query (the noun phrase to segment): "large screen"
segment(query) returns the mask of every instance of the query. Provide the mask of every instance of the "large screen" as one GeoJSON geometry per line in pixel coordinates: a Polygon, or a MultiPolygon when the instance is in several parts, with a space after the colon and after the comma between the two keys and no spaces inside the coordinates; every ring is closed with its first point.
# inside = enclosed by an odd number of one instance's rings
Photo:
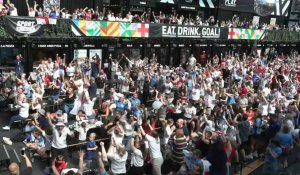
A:
{"type": "MultiPolygon", "coordinates": [[[[225,9],[223,10],[237,11],[242,12],[255,13],[254,8],[255,0],[220,0],[220,8],[225,9]]],[[[288,12],[290,4],[290,0],[276,0],[276,10],[270,15],[281,16],[288,16],[288,12]]]]}
{"type": "Polygon", "coordinates": [[[220,0],[220,8],[224,9],[225,10],[236,11],[245,12],[254,13],[254,0],[220,0]]]}

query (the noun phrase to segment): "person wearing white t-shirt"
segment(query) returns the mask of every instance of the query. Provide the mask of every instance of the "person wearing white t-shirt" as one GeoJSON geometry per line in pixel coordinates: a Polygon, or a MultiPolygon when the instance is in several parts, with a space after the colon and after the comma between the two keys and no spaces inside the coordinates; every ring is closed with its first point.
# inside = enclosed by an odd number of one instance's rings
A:
{"type": "Polygon", "coordinates": [[[140,149],[140,141],[138,136],[136,139],[132,139],[131,142],[131,149],[132,153],[131,158],[131,165],[130,172],[127,174],[143,174],[144,172],[144,157],[142,151],[140,149]]]}
{"type": "Polygon", "coordinates": [[[114,140],[116,144],[122,144],[124,136],[124,131],[123,127],[119,124],[118,124],[113,128],[111,128],[108,132],[111,136],[111,141],[114,140]]]}
{"type": "Polygon", "coordinates": [[[268,113],[271,114],[275,114],[276,108],[276,102],[274,99],[272,102],[271,100],[271,104],[270,102],[268,108],[268,113]]]}
{"type": "Polygon", "coordinates": [[[114,79],[119,66],[119,62],[116,60],[112,60],[111,65],[111,78],[114,79]]]}
{"type": "Polygon", "coordinates": [[[75,68],[71,63],[66,69],[67,76],[69,77],[73,77],[75,72],[75,68]]]}
{"type": "Polygon", "coordinates": [[[143,136],[147,139],[149,147],[150,157],[151,155],[152,173],[154,175],[161,175],[161,167],[164,161],[161,151],[160,143],[160,139],[158,133],[154,131],[153,131],[151,135],[146,134],[143,129],[144,128],[140,127],[141,132],[143,136]]]}
{"type": "Polygon", "coordinates": [[[204,97],[204,101],[205,107],[208,111],[211,111],[214,107],[214,100],[211,90],[208,90],[208,91],[204,97]]]}
{"type": "Polygon", "coordinates": [[[9,7],[8,7],[10,14],[10,16],[18,16],[18,11],[16,7],[15,8],[14,4],[9,4],[9,7]]]}
{"type": "Polygon", "coordinates": [[[190,120],[196,116],[196,109],[189,100],[188,104],[189,105],[185,107],[185,111],[184,116],[186,119],[190,120]]]}
{"type": "Polygon", "coordinates": [[[136,122],[135,120],[134,122],[134,116],[132,115],[130,115],[127,117],[128,118],[120,121],[123,123],[124,129],[124,138],[122,142],[123,142],[123,145],[125,145],[126,151],[130,152],[131,150],[131,143],[132,137],[134,133],[134,129],[136,122]]]}
{"type": "Polygon", "coordinates": [[[201,92],[199,84],[196,84],[194,88],[192,89],[191,98],[193,101],[197,103],[199,101],[201,94],[201,92]]]}
{"type": "Polygon", "coordinates": [[[266,100],[264,96],[261,96],[261,100],[258,106],[258,110],[262,116],[267,116],[268,114],[268,109],[269,105],[267,100],[266,100]]]}
{"type": "Polygon", "coordinates": [[[126,150],[125,151],[125,146],[121,144],[116,144],[114,140],[112,140],[112,142],[107,153],[107,156],[111,163],[110,169],[111,169],[112,174],[125,174],[126,172],[126,163],[128,156],[128,154],[126,150]]]}
{"type": "Polygon", "coordinates": [[[67,128],[63,122],[58,122],[54,125],[55,124],[52,124],[51,120],[48,120],[49,124],[52,126],[53,130],[53,137],[51,145],[51,153],[52,157],[56,157],[58,155],[63,155],[65,160],[68,156],[67,145],[67,136],[74,137],[74,135],[70,130],[68,127],[67,128]]]}
{"type": "Polygon", "coordinates": [[[2,128],[4,130],[10,130],[11,125],[15,122],[18,121],[22,121],[27,119],[29,115],[29,107],[30,107],[29,103],[27,103],[26,97],[24,97],[20,98],[20,102],[19,100],[18,103],[19,107],[20,105],[19,114],[12,117],[11,117],[8,125],[2,128]]]}
{"type": "Polygon", "coordinates": [[[187,65],[190,70],[193,70],[195,68],[197,60],[196,59],[192,53],[191,55],[188,59],[188,61],[187,65]]]}
{"type": "Polygon", "coordinates": [[[164,129],[163,141],[163,145],[167,145],[172,134],[176,127],[171,125],[175,124],[174,123],[173,119],[168,119],[166,125],[164,129]]]}

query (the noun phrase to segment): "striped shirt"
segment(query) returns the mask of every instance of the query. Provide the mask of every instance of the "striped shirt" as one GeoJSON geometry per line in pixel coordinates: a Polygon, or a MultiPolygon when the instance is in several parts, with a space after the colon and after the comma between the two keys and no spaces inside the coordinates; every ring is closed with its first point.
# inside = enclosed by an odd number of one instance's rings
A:
{"type": "Polygon", "coordinates": [[[187,142],[185,138],[186,137],[183,137],[179,138],[175,138],[173,142],[172,158],[173,162],[180,164],[184,164],[185,163],[184,158],[183,150],[186,148],[187,142]]]}

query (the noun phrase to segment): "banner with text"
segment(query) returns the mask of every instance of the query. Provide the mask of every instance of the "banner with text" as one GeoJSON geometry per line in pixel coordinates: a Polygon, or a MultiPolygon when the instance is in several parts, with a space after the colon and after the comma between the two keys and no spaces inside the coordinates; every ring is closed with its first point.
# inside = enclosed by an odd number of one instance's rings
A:
{"type": "Polygon", "coordinates": [[[5,22],[7,27],[6,28],[7,32],[11,33],[12,35],[23,36],[29,36],[29,35],[33,36],[37,36],[42,35],[44,31],[43,29],[43,25],[38,24],[36,18],[24,17],[6,17],[6,18],[5,22]]]}
{"type": "Polygon", "coordinates": [[[131,23],[121,22],[99,21],[72,20],[72,31],[75,36],[94,37],[113,37],[136,38],[186,38],[209,39],[238,39],[259,40],[263,39],[266,34],[265,30],[246,29],[238,28],[213,27],[209,26],[193,26],[161,24],[145,23],[131,23]]]}
{"type": "Polygon", "coordinates": [[[228,33],[228,29],[226,28],[215,27],[203,26],[189,26],[171,25],[151,24],[150,25],[150,37],[168,37],[189,38],[193,38],[214,39],[227,39],[228,33]]]}

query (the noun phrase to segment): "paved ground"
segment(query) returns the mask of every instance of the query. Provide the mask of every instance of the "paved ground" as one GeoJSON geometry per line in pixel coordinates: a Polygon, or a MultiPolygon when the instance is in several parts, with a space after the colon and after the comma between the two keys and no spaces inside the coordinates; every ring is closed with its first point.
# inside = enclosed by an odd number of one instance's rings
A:
{"type": "MultiPolygon", "coordinates": [[[[10,131],[2,131],[2,128],[0,128],[0,138],[2,143],[0,144],[3,144],[2,139],[2,137],[7,137],[11,138],[14,142],[12,146],[7,146],[8,149],[14,149],[17,151],[16,152],[20,153],[21,148],[25,146],[24,145],[21,141],[22,137],[22,130],[17,126],[19,125],[14,125],[10,131]]],[[[296,149],[293,153],[290,160],[291,164],[287,171],[289,173],[280,173],[283,175],[300,175],[300,161],[296,161],[297,154],[298,155],[300,155],[300,148],[296,148],[296,149]]],[[[45,163],[43,162],[38,158],[34,158],[33,167],[33,175],[44,175],[43,171],[45,167],[45,163]]],[[[0,112],[0,127],[1,127],[7,124],[11,115],[10,113],[6,112],[0,112]]],[[[69,162],[70,167],[77,167],[77,163],[78,157],[77,153],[73,153],[73,157],[69,162]]],[[[262,167],[250,174],[253,175],[262,175],[262,167]]],[[[7,175],[7,171],[2,171],[1,170],[0,175],[7,175]]],[[[25,165],[25,163],[23,160],[21,165],[23,169],[25,165]]],[[[2,154],[1,151],[0,154],[2,154]]],[[[29,155],[28,152],[27,155],[29,155]]]]}
{"type": "MultiPolygon", "coordinates": [[[[10,116],[11,115],[7,112],[0,112],[0,133],[1,145],[4,144],[2,140],[2,137],[9,137],[13,141],[13,145],[11,146],[6,146],[8,150],[15,149],[17,153],[20,153],[20,151],[25,145],[21,141],[23,133],[21,129],[17,127],[19,126],[17,125],[13,125],[11,130],[9,131],[2,131],[2,126],[6,125],[8,123],[10,116]]],[[[44,174],[43,171],[45,167],[45,162],[43,162],[38,158],[34,158],[33,167],[33,175],[42,175],[44,174]]],[[[70,166],[72,167],[76,167],[77,161],[78,159],[76,153],[72,154],[74,155],[72,159],[70,159],[70,166]]],[[[7,175],[8,173],[4,171],[2,171],[1,173],[0,171],[0,175],[7,175]]],[[[21,164],[22,168],[25,168],[25,163],[23,160],[21,164]]],[[[27,151],[27,155],[29,156],[29,154],[27,151]]],[[[22,159],[21,156],[20,159],[22,159]]]]}

